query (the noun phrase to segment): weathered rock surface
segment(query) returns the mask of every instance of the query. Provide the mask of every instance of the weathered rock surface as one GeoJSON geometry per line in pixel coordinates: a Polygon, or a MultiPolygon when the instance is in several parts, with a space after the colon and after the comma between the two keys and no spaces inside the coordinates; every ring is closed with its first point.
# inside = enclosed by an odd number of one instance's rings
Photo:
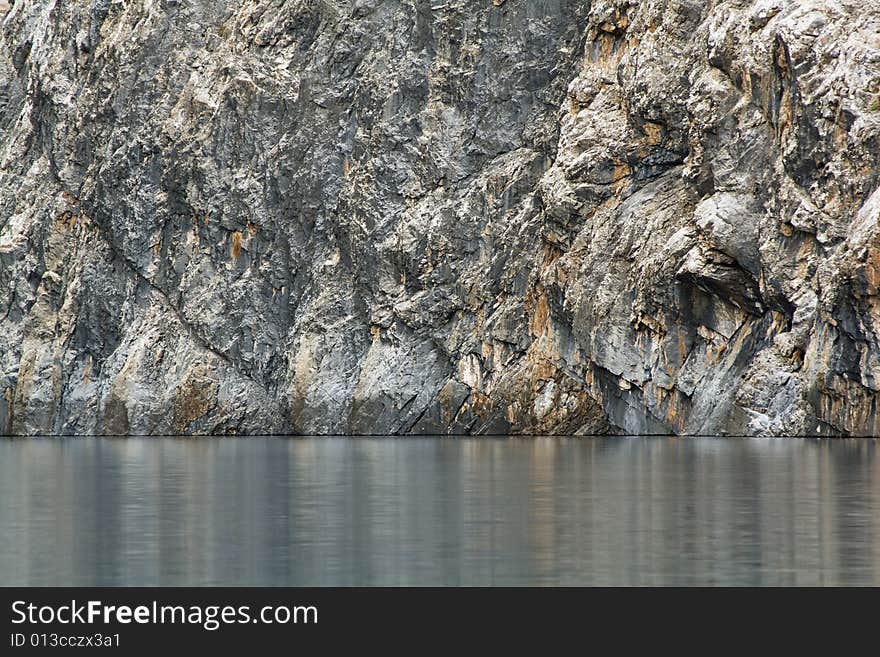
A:
{"type": "Polygon", "coordinates": [[[0,431],[13,434],[192,433],[667,433],[880,435],[880,6],[871,0],[253,0],[17,0],[3,20],[0,38],[0,431]]]}

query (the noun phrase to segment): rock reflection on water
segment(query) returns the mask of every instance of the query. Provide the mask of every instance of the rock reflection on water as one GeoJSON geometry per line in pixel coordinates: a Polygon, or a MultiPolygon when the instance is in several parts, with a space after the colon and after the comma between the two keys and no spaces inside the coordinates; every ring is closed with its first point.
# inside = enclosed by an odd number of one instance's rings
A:
{"type": "Polygon", "coordinates": [[[0,585],[789,585],[880,584],[880,468],[875,441],[656,439],[519,440],[479,439],[71,439],[65,440],[0,440],[0,585]]]}

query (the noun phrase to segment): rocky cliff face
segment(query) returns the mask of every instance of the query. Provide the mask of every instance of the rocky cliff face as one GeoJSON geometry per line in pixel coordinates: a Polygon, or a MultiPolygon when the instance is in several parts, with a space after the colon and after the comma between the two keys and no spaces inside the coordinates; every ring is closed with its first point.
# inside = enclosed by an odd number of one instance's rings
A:
{"type": "Polygon", "coordinates": [[[871,0],[42,0],[17,0],[3,20],[0,41],[0,429],[10,433],[563,433],[880,434],[880,7],[871,0]]]}

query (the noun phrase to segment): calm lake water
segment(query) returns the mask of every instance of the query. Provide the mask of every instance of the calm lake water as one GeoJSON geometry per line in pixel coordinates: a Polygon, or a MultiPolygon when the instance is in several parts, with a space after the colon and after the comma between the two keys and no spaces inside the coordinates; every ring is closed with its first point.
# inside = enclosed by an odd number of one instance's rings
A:
{"type": "Polygon", "coordinates": [[[0,585],[880,585],[880,454],[877,441],[694,439],[122,439],[0,440],[0,585]]]}

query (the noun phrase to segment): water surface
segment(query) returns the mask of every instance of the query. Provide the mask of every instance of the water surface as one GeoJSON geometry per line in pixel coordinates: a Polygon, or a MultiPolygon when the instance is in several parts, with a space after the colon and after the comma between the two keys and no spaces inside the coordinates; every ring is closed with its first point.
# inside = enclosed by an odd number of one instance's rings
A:
{"type": "Polygon", "coordinates": [[[0,585],[813,585],[880,584],[880,462],[876,441],[693,439],[124,439],[0,440],[0,585]]]}

